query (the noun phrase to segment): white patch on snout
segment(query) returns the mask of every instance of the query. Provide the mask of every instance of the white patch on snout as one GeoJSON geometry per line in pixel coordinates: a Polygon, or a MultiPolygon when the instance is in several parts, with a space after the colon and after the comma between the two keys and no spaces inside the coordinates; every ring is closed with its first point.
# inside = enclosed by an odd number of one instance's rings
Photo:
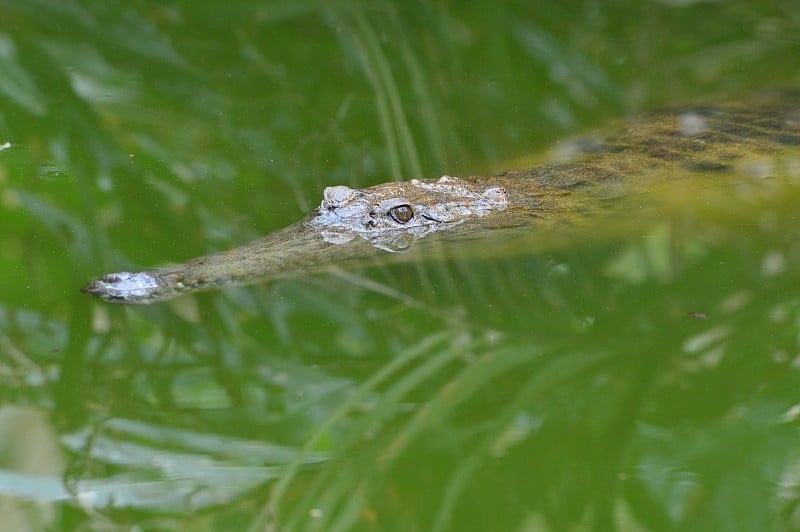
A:
{"type": "Polygon", "coordinates": [[[146,273],[141,273],[119,272],[120,273],[109,274],[96,281],[97,285],[103,288],[108,297],[123,298],[137,298],[144,297],[148,295],[158,288],[157,280],[152,276],[146,273]]]}

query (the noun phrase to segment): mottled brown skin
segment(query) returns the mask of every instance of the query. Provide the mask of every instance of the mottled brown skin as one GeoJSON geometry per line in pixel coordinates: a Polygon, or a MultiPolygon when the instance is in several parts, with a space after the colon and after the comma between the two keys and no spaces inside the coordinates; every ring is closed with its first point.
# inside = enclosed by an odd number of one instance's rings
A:
{"type": "Polygon", "coordinates": [[[742,103],[684,108],[653,113],[637,120],[619,124],[614,132],[593,140],[578,141],[570,160],[521,170],[517,170],[486,178],[476,178],[506,188],[511,205],[558,210],[572,208],[570,195],[554,193],[586,190],[614,184],[630,184],[655,174],[683,179],[696,175],[744,173],[746,163],[756,157],[761,158],[800,149],[800,96],[779,95],[764,96],[742,103]],[[703,122],[702,128],[692,132],[689,126],[700,126],[699,120],[703,122]]]}
{"type": "MultiPolygon", "coordinates": [[[[656,179],[676,181],[716,175],[747,175],[754,172],[748,165],[751,160],[779,160],[788,154],[796,160],[800,151],[800,98],[797,94],[777,93],[738,103],[667,110],[615,125],[607,134],[570,143],[559,157],[566,160],[485,177],[472,177],[456,180],[471,190],[501,190],[508,202],[493,212],[450,223],[435,235],[426,236],[425,240],[470,238],[498,228],[529,226],[587,217],[606,208],[605,199],[623,196],[656,179]]],[[[115,273],[87,284],[82,290],[112,303],[148,303],[165,300],[183,293],[230,284],[239,284],[274,278],[293,276],[368,262],[386,254],[363,238],[354,238],[337,243],[321,236],[321,229],[312,225],[321,215],[318,208],[309,218],[244,246],[194,259],[182,264],[126,275],[142,275],[155,286],[140,293],[116,288],[126,288],[115,273]]],[[[377,185],[356,191],[379,198],[412,197],[414,202],[425,202],[425,196],[410,181],[377,185]]],[[[758,166],[755,177],[764,177],[770,166],[758,166]]],[[[423,185],[437,181],[423,180],[423,185]]]]}

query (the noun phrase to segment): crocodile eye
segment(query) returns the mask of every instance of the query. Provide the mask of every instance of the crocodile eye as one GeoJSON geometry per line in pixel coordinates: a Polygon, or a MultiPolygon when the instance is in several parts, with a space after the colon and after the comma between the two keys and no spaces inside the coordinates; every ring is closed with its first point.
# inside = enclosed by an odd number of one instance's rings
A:
{"type": "Polygon", "coordinates": [[[414,214],[411,206],[407,204],[403,204],[391,208],[388,212],[389,216],[397,223],[404,224],[408,222],[413,218],[414,214]]]}

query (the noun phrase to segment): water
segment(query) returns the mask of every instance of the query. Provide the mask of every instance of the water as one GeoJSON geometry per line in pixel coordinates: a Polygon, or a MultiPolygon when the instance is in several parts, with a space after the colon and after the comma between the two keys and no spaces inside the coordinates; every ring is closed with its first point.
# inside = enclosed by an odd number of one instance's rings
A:
{"type": "Polygon", "coordinates": [[[798,87],[800,11],[792,1],[763,4],[566,2],[546,7],[514,3],[349,2],[192,3],[186,7],[141,3],[131,6],[37,0],[0,3],[0,147],[0,211],[2,291],[0,339],[3,523],[66,529],[142,527],[201,530],[525,530],[598,529],[788,530],[797,529],[799,336],[797,187],[670,195],[669,208],[651,212],[646,204],[574,237],[523,238],[512,248],[480,242],[466,253],[202,294],[149,308],[105,306],[77,292],[80,285],[102,273],[159,265],[238,245],[299,219],[319,202],[325,185],[364,186],[396,178],[478,174],[499,169],[583,130],[639,111],[688,102],[717,101],[773,86],[798,87]]]}

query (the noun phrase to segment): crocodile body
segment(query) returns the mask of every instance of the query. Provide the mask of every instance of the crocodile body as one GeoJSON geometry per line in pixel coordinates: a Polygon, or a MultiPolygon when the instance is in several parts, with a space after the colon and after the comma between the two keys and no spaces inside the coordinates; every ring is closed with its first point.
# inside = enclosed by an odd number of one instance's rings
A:
{"type": "Polygon", "coordinates": [[[571,142],[557,152],[555,162],[485,177],[442,177],[437,180],[416,180],[385,183],[361,189],[338,186],[326,188],[320,205],[306,219],[244,246],[194,259],[178,265],[132,273],[124,272],[106,275],[86,285],[82,290],[107,301],[119,303],[151,303],[196,290],[314,272],[361,262],[382,253],[406,250],[415,240],[434,234],[473,235],[501,227],[536,224],[601,209],[601,198],[625,193],[630,187],[651,178],[682,179],[700,175],[735,174],[768,177],[777,171],[775,165],[788,159],[793,172],[797,172],[800,143],[800,96],[782,94],[759,97],[745,102],[675,109],[649,114],[637,120],[617,124],[606,133],[571,142]]]}

